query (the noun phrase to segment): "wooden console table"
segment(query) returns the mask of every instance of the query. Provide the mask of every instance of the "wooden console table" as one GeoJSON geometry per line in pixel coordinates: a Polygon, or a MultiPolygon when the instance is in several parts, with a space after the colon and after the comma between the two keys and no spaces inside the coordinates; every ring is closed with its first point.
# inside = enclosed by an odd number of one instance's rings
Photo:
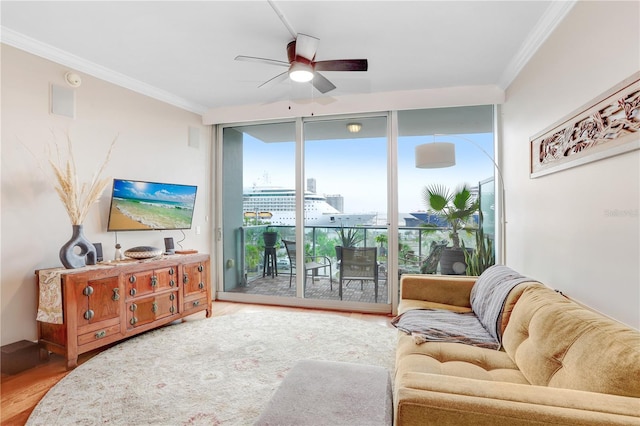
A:
{"type": "Polygon", "coordinates": [[[43,276],[47,279],[47,291],[55,293],[57,285],[60,292],[57,296],[47,295],[49,306],[44,307],[41,296],[38,315],[38,342],[42,349],[65,356],[67,360],[67,368],[77,367],[78,355],[169,323],[206,309],[206,316],[211,317],[212,301],[210,259],[206,254],[165,256],[152,260],[136,260],[103,264],[86,268],[42,270],[36,271],[39,292],[42,297],[44,290],[43,276]],[[63,314],[57,317],[55,312],[63,314]]]}

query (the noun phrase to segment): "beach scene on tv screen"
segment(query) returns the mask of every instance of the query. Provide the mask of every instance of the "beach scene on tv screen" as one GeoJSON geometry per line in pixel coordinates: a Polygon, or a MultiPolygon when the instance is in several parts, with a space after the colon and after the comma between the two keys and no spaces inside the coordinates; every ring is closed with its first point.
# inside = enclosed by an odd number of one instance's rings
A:
{"type": "Polygon", "coordinates": [[[191,225],[197,187],[193,186],[162,183],[120,180],[116,179],[113,186],[113,194],[109,222],[109,230],[182,229],[189,229],[191,225]]]}

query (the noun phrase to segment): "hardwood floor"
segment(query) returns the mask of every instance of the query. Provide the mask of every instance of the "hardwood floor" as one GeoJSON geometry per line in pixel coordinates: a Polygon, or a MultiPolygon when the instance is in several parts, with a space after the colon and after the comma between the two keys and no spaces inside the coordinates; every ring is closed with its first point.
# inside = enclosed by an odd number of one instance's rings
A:
{"type": "MultiPolygon", "coordinates": [[[[57,354],[51,354],[49,361],[27,370],[14,375],[2,375],[0,386],[1,401],[0,412],[2,426],[17,426],[24,425],[34,408],[47,391],[65,376],[68,372],[65,367],[65,359],[57,354]]],[[[308,309],[213,301],[213,316],[219,316],[228,315],[240,312],[246,312],[270,310],[291,311],[304,311],[308,309]]],[[[390,326],[391,317],[384,315],[377,315],[357,313],[326,311],[316,310],[327,314],[340,315],[390,326]]],[[[87,361],[102,350],[98,350],[80,355],[78,361],[79,365],[87,361]]],[[[200,313],[187,318],[186,321],[204,318],[204,313],[200,313]]]]}

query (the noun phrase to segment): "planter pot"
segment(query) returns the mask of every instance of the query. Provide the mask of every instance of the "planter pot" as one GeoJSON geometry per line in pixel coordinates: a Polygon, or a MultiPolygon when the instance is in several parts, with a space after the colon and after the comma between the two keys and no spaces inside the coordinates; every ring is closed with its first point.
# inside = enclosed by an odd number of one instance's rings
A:
{"type": "Polygon", "coordinates": [[[277,232],[268,231],[263,233],[263,236],[265,247],[276,247],[278,234],[277,232]]]}
{"type": "MultiPolygon", "coordinates": [[[[444,275],[465,275],[466,273],[467,265],[465,261],[464,250],[461,248],[445,248],[440,258],[440,273],[444,275]]],[[[469,251],[473,249],[466,249],[469,251]]]]}
{"type": "Polygon", "coordinates": [[[336,258],[338,262],[340,261],[342,256],[341,257],[342,251],[342,246],[335,246],[336,258]]]}

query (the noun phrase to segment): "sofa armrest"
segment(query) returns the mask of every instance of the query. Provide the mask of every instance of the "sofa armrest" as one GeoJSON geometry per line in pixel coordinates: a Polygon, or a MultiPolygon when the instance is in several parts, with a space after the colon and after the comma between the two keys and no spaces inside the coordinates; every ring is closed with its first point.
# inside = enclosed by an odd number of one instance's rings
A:
{"type": "Polygon", "coordinates": [[[423,275],[404,274],[401,280],[401,299],[406,299],[421,300],[443,304],[465,307],[470,307],[470,297],[471,289],[478,277],[473,276],[423,275]]]}
{"type": "Polygon", "coordinates": [[[403,378],[401,387],[394,390],[396,426],[416,425],[449,425],[472,424],[508,425],[533,424],[594,425],[627,425],[636,424],[640,413],[640,405],[636,398],[559,388],[502,382],[485,381],[460,377],[421,373],[408,373],[403,378]]]}

